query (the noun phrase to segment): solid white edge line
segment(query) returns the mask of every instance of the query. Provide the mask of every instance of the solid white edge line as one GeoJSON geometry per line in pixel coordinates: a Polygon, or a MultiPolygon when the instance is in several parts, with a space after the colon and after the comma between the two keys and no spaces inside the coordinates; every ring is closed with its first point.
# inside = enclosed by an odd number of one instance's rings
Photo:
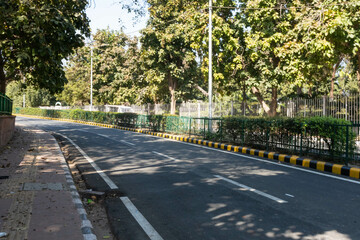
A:
{"type": "Polygon", "coordinates": [[[161,153],[154,151],[151,152],[160,156],[165,157],[172,160],[177,160],[174,158],[161,153]]]}
{"type": "Polygon", "coordinates": [[[240,187],[249,191],[253,192],[257,194],[265,197],[275,201],[279,203],[286,203],[288,202],[284,200],[271,195],[256,189],[250,187],[237,182],[227,178],[223,177],[219,175],[214,175],[215,177],[223,180],[227,182],[240,187]]]}
{"type": "Polygon", "coordinates": [[[125,206],[131,214],[139,224],[151,240],[163,240],[163,239],[159,234],[146,219],[139,211],[131,201],[128,197],[120,197],[121,200],[125,206]]]}
{"type": "MultiPolygon", "coordinates": [[[[293,169],[310,173],[318,175],[348,182],[358,184],[360,185],[360,181],[358,181],[336,176],[310,170],[290,165],[277,163],[269,160],[261,159],[245,155],[240,153],[230,152],[224,150],[212,148],[200,145],[184,142],[174,140],[165,138],[162,138],[166,140],[188,145],[197,147],[211,150],[233,155],[238,157],[242,157],[254,160],[271,164],[279,166],[293,169]]],[[[152,137],[157,137],[155,136],[149,136],[152,137]]]]}
{"type": "Polygon", "coordinates": [[[103,179],[108,185],[111,189],[118,189],[118,188],[114,182],[103,172],[103,170],[98,167],[98,166],[85,152],[76,144],[71,139],[64,135],[59,133],[56,134],[58,134],[70,141],[70,143],[74,145],[74,146],[84,157],[92,166],[96,171],[103,179]]]}

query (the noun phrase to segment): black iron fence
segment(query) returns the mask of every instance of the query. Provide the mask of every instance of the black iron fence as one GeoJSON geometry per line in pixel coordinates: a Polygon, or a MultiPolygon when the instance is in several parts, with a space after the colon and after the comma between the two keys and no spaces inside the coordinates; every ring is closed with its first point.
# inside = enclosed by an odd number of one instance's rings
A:
{"type": "Polygon", "coordinates": [[[356,161],[360,160],[360,124],[355,124],[345,120],[326,117],[294,118],[247,118],[243,117],[237,118],[232,117],[224,118],[196,118],[161,115],[140,115],[133,113],[115,113],[93,112],[78,110],[54,110],[17,108],[16,113],[56,118],[81,120],[115,125],[120,126],[146,129],[157,132],[163,132],[193,136],[213,141],[226,142],[231,144],[271,151],[278,151],[305,156],[314,156],[318,159],[326,159],[340,161],[346,164],[351,161],[356,161]]]}

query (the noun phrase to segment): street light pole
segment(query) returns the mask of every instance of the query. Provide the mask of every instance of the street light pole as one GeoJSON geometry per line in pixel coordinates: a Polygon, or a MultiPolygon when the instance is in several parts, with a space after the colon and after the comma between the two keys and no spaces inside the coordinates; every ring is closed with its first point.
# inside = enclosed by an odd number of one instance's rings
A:
{"type": "Polygon", "coordinates": [[[93,103],[93,46],[89,47],[91,48],[91,67],[90,80],[91,84],[90,93],[90,111],[92,111],[93,103]]]}
{"type": "MultiPolygon", "coordinates": [[[[208,88],[209,106],[209,119],[213,118],[212,117],[212,0],[209,0],[209,51],[208,49],[209,57],[209,64],[208,83],[208,88]]],[[[209,125],[209,128],[211,128],[211,122],[209,125]]]]}

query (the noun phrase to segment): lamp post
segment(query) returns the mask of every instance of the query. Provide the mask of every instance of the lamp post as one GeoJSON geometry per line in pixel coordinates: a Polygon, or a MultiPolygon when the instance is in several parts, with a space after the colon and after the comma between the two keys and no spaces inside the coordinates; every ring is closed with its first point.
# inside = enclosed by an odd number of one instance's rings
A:
{"type": "Polygon", "coordinates": [[[208,87],[209,109],[209,129],[211,132],[212,126],[211,122],[212,114],[212,0],[209,0],[209,51],[208,49],[209,56],[209,60],[208,87]]]}
{"type": "Polygon", "coordinates": [[[90,50],[91,54],[91,65],[90,80],[91,84],[90,89],[90,111],[92,111],[93,103],[93,46],[90,47],[91,51],[90,50]]]}

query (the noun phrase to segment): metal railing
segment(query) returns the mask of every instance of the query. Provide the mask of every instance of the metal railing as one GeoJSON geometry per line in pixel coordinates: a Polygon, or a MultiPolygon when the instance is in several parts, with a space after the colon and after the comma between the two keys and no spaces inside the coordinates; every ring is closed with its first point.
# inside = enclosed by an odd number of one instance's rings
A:
{"type": "Polygon", "coordinates": [[[360,132],[360,124],[350,124],[346,125],[334,124],[326,124],[327,131],[317,131],[313,126],[303,123],[298,129],[298,131],[292,132],[277,125],[276,121],[269,122],[265,121],[260,124],[256,124],[246,120],[232,119],[231,122],[222,118],[216,118],[212,119],[204,118],[192,118],[188,135],[195,135],[204,139],[213,141],[222,142],[269,151],[276,151],[285,152],[302,156],[312,156],[326,160],[334,160],[342,162],[347,165],[350,162],[360,161],[360,139],[358,136],[360,132]],[[230,123],[234,127],[227,127],[230,123]]]}
{"type": "Polygon", "coordinates": [[[12,115],[12,112],[13,102],[9,97],[2,93],[0,93],[0,115],[12,115]]]}
{"type": "Polygon", "coordinates": [[[315,122],[311,123],[295,122],[297,125],[293,127],[291,122],[281,122],[281,120],[274,120],[270,121],[264,118],[257,119],[253,120],[249,118],[212,118],[214,119],[170,116],[162,115],[140,115],[133,113],[116,113],[94,112],[79,110],[52,110],[31,108],[27,109],[23,108],[16,108],[16,113],[48,117],[79,120],[110,124],[127,127],[147,129],[151,131],[186,135],[214,141],[230,143],[236,145],[255,148],[270,151],[278,151],[285,152],[302,156],[314,156],[320,159],[328,159],[340,161],[346,164],[351,161],[360,161],[360,124],[356,124],[344,121],[344,124],[329,124],[325,121],[322,123],[315,122]],[[320,128],[318,124],[323,124],[320,128]]]}

